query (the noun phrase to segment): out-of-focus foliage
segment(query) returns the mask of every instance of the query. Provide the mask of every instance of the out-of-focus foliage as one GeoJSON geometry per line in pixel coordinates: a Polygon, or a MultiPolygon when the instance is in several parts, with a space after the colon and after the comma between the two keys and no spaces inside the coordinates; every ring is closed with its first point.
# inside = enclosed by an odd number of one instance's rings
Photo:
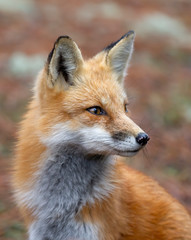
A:
{"type": "Polygon", "coordinates": [[[56,38],[60,35],[69,35],[76,41],[81,48],[84,56],[88,57],[97,53],[111,42],[116,40],[128,30],[134,29],[136,33],[135,50],[125,85],[131,102],[130,107],[133,119],[150,135],[151,139],[146,151],[132,159],[127,160],[128,164],[158,180],[170,193],[180,201],[191,211],[191,87],[191,20],[190,16],[191,8],[191,0],[153,0],[128,0],[110,1],[95,0],[91,1],[65,0],[18,0],[14,1],[8,0],[0,0],[0,130],[0,240],[25,240],[25,232],[20,215],[13,202],[10,185],[10,170],[11,162],[14,157],[13,151],[18,127],[18,123],[21,119],[31,94],[34,79],[38,72],[43,66],[56,38]]]}

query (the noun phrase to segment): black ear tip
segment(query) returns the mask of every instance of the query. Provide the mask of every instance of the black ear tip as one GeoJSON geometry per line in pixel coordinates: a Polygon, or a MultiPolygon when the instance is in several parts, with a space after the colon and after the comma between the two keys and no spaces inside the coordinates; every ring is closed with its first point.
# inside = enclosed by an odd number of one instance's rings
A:
{"type": "Polygon", "coordinates": [[[61,36],[59,36],[56,41],[55,40],[54,46],[51,52],[49,53],[47,61],[48,63],[49,64],[52,58],[53,54],[56,44],[58,44],[61,39],[70,39],[71,41],[71,38],[69,36],[65,35],[61,36]]]}
{"type": "Polygon", "coordinates": [[[133,37],[135,34],[136,33],[132,30],[131,30],[125,34],[122,38],[128,37],[132,35],[133,37]]]}
{"type": "Polygon", "coordinates": [[[55,47],[55,45],[49,54],[47,59],[47,63],[50,64],[53,54],[55,47]]]}
{"type": "Polygon", "coordinates": [[[115,42],[111,43],[110,45],[105,48],[104,47],[104,51],[108,51],[112,49],[115,45],[121,41],[122,39],[127,38],[130,36],[132,36],[134,39],[135,33],[133,30],[130,30],[130,31],[123,35],[120,39],[115,42]]]}
{"type": "Polygon", "coordinates": [[[56,41],[55,44],[56,44],[62,39],[71,39],[69,36],[65,35],[61,36],[59,36],[56,41]]]}

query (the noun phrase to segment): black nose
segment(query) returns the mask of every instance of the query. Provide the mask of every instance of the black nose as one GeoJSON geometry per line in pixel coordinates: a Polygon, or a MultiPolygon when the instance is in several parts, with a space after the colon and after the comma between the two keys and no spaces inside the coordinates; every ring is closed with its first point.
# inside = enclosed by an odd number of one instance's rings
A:
{"type": "Polygon", "coordinates": [[[150,140],[149,136],[145,133],[139,133],[136,138],[137,143],[141,145],[142,146],[146,145],[149,140],[150,140]]]}

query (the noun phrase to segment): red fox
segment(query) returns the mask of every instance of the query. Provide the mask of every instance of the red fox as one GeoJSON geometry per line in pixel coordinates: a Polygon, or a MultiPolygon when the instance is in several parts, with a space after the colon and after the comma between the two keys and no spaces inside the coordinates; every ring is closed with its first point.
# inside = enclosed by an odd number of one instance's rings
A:
{"type": "Polygon", "coordinates": [[[191,240],[191,218],[184,208],[153,180],[126,166],[121,157],[130,157],[139,152],[149,141],[149,136],[137,125],[131,120],[128,110],[128,100],[123,85],[129,62],[133,51],[134,31],[130,31],[117,41],[111,44],[91,59],[85,61],[76,43],[69,36],[62,36],[57,39],[44,67],[40,73],[35,84],[33,97],[21,126],[16,151],[16,158],[14,162],[13,185],[15,192],[15,198],[28,228],[29,240],[176,240],[191,240]]]}

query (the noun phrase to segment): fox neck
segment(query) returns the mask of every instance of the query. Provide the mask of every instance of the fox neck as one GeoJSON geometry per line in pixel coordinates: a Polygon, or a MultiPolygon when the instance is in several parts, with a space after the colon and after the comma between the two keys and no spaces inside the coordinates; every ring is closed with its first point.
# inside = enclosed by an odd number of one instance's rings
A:
{"type": "Polygon", "coordinates": [[[35,210],[36,220],[31,227],[30,230],[31,235],[35,237],[40,235],[40,239],[45,239],[45,236],[55,235],[59,232],[66,235],[60,237],[65,239],[66,236],[70,236],[71,238],[84,239],[98,239],[92,236],[95,235],[95,228],[92,229],[91,224],[85,226],[83,222],[76,222],[76,216],[85,204],[93,204],[96,200],[100,201],[103,199],[107,198],[112,191],[114,186],[113,187],[112,179],[114,159],[101,155],[93,155],[85,154],[83,150],[75,146],[65,146],[67,147],[58,148],[51,153],[49,158],[46,161],[42,171],[40,173],[36,185],[35,193],[33,194],[34,198],[32,204],[35,210]],[[86,236],[88,232],[89,238],[86,236]]]}
{"type": "Polygon", "coordinates": [[[112,179],[114,159],[110,156],[98,155],[91,155],[84,152],[80,147],[68,145],[69,146],[62,147],[52,151],[40,173],[37,185],[38,191],[42,198],[43,205],[47,210],[43,212],[50,216],[59,212],[59,215],[63,211],[71,212],[71,215],[77,213],[84,204],[89,203],[94,203],[95,200],[101,200],[111,193],[113,187],[112,179]],[[47,202],[47,204],[43,203],[47,202]]]}

